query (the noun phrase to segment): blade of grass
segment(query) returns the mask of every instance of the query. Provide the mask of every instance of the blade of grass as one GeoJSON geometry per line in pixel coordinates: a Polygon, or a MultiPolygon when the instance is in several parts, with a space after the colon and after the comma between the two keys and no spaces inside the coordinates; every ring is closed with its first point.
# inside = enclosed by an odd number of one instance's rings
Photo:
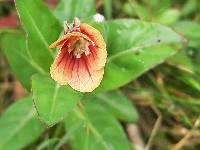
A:
{"type": "Polygon", "coordinates": [[[83,124],[83,122],[81,122],[77,124],[67,132],[65,134],[60,140],[58,144],[54,147],[54,150],[59,150],[63,144],[65,144],[68,140],[73,134],[73,133],[78,131],[79,128],[80,130],[80,128],[83,124]]]}

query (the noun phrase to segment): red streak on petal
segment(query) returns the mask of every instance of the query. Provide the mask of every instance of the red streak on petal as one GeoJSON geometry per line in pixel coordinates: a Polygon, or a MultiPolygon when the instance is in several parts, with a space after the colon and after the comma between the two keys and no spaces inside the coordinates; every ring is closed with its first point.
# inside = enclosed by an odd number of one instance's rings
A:
{"type": "Polygon", "coordinates": [[[73,79],[76,75],[76,68],[77,60],[75,58],[74,61],[72,69],[72,77],[73,79]]]}
{"type": "MultiPolygon", "coordinates": [[[[66,51],[61,58],[57,64],[56,68],[59,66],[67,54],[69,52],[66,51]]],[[[61,53],[62,53],[62,52],[61,51],[61,53]]]]}
{"type": "Polygon", "coordinates": [[[71,57],[70,58],[72,59],[69,60],[67,72],[71,72],[71,68],[70,70],[71,66],[72,62],[73,62],[73,58],[72,55],[70,55],[71,57]]]}
{"type": "Polygon", "coordinates": [[[78,64],[77,69],[77,75],[79,80],[80,80],[79,73],[79,62],[80,62],[78,58],[77,61],[77,66],[78,64]]]}
{"type": "Polygon", "coordinates": [[[71,68],[70,66],[69,70],[70,68],[71,78],[74,76],[72,76],[74,69],[75,62],[75,58],[72,59],[71,68]]]}
{"type": "Polygon", "coordinates": [[[93,41],[94,41],[93,35],[92,35],[85,31],[85,29],[81,29],[81,33],[85,34],[87,36],[93,41]]]}
{"type": "Polygon", "coordinates": [[[97,52],[95,51],[99,50],[94,46],[90,45],[88,46],[89,48],[91,53],[92,53],[94,57],[96,56],[97,56],[97,52]],[[95,55],[95,56],[94,56],[94,55],[95,55]]]}
{"type": "Polygon", "coordinates": [[[73,56],[71,54],[69,58],[67,61],[67,66],[68,66],[66,70],[68,72],[69,72],[71,63],[73,59],[73,56]]]}
{"type": "Polygon", "coordinates": [[[67,40],[67,42],[66,40],[62,46],[60,51],[61,51],[58,57],[62,56],[58,63],[57,64],[56,68],[60,65],[63,60],[68,53],[67,45],[69,42],[69,40],[67,40]]]}
{"type": "Polygon", "coordinates": [[[95,59],[94,52],[90,50],[90,52],[92,56],[93,59],[95,59]]]}
{"type": "Polygon", "coordinates": [[[88,63],[87,58],[86,60],[83,56],[84,67],[85,66],[88,73],[91,79],[92,79],[92,76],[88,66],[88,63]]]}
{"type": "Polygon", "coordinates": [[[68,58],[66,57],[64,68],[63,70],[63,74],[65,74],[65,69],[67,64],[70,59],[70,57],[68,58]]]}

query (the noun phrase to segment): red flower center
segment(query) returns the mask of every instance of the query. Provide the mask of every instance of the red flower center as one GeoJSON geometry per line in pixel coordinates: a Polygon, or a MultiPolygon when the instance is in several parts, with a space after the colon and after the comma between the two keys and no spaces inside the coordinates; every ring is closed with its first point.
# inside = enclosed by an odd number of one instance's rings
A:
{"type": "Polygon", "coordinates": [[[89,47],[90,43],[86,40],[84,38],[80,37],[81,38],[75,38],[77,39],[73,40],[70,42],[69,43],[67,46],[68,52],[74,54],[72,55],[76,58],[81,58],[82,54],[86,55],[86,56],[90,54],[91,53],[89,47]]]}

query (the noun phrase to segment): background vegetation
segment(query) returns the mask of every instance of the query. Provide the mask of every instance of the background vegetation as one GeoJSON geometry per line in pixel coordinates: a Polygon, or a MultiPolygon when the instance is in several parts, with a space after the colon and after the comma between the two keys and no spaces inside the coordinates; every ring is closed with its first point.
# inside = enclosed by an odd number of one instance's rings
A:
{"type": "Polygon", "coordinates": [[[81,150],[126,150],[130,149],[175,150],[199,150],[200,146],[200,73],[200,0],[194,0],[77,0],[27,0],[5,1],[0,0],[0,38],[1,42],[0,59],[0,150],[13,150],[17,149],[36,150],[46,149],[81,150]],[[107,44],[108,56],[105,75],[100,87],[92,94],[82,94],[74,91],[68,87],[59,87],[49,76],[48,70],[55,54],[46,47],[59,36],[62,31],[62,21],[67,20],[72,21],[76,15],[83,21],[87,22],[101,31],[107,44]],[[97,13],[103,14],[106,21],[100,23],[94,22],[93,16],[97,13]],[[52,104],[53,98],[57,103],[52,104]],[[58,93],[55,97],[55,88],[58,93]]]}

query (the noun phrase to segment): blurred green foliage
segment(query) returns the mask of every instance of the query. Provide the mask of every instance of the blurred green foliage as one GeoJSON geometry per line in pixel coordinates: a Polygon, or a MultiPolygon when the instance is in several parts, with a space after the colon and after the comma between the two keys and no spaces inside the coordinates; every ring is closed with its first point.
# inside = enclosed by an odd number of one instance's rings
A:
{"type": "MultiPolygon", "coordinates": [[[[0,150],[19,149],[64,149],[67,142],[70,146],[72,150],[122,150],[127,150],[135,148],[138,143],[132,143],[128,137],[128,131],[125,131],[125,126],[130,123],[137,123],[143,132],[144,142],[149,142],[145,139],[150,136],[146,128],[152,127],[152,123],[155,119],[155,112],[150,111],[155,106],[163,117],[163,125],[152,145],[152,149],[170,149],[180,140],[180,136],[174,136],[175,133],[170,134],[170,129],[178,126],[193,131],[194,125],[198,118],[200,113],[200,80],[199,76],[200,70],[200,28],[199,24],[200,18],[200,1],[196,0],[125,0],[66,0],[61,0],[53,10],[49,10],[45,3],[40,0],[15,0],[16,8],[20,17],[21,25],[20,29],[0,29],[0,33],[4,33],[1,39],[1,47],[13,71],[22,84],[27,90],[29,96],[11,105],[2,115],[0,119],[0,150]],[[108,57],[103,80],[99,88],[92,93],[85,94],[74,91],[68,86],[61,86],[51,79],[49,73],[49,68],[55,57],[55,52],[51,50],[47,47],[59,37],[62,31],[62,21],[67,20],[72,21],[75,16],[80,18],[96,28],[102,33],[107,45],[108,57]],[[93,14],[100,13],[104,15],[106,20],[102,22],[95,22],[93,14]],[[53,128],[45,129],[41,122],[47,126],[53,128]]],[[[194,144],[191,138],[191,145],[187,145],[185,149],[200,149],[200,143],[194,144]]]]}

